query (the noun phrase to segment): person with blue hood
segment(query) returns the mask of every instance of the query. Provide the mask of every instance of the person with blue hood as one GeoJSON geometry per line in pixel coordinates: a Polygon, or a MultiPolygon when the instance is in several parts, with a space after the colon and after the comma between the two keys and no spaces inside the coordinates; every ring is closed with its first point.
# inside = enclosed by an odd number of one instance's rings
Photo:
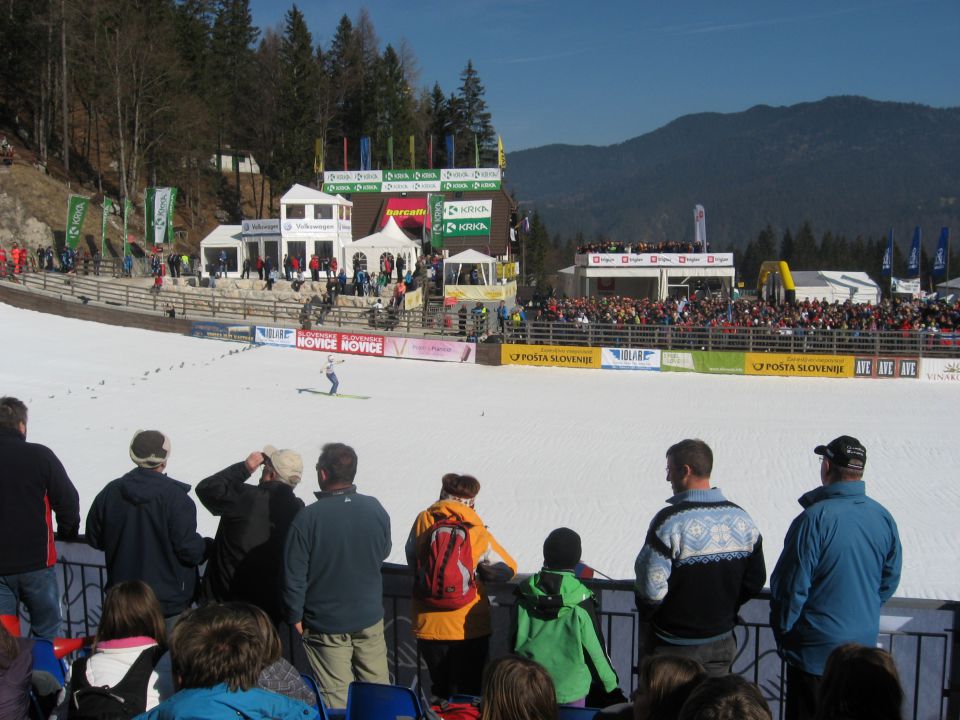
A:
{"type": "Polygon", "coordinates": [[[123,581],[142,580],[152,588],[158,599],[168,625],[194,601],[198,585],[198,567],[206,560],[208,542],[197,533],[196,505],[189,495],[190,486],[165,475],[171,449],[170,439],[158,430],[138,430],[133,437],[128,453],[137,467],[121,477],[108,483],[94,499],[86,520],[86,535],[89,546],[104,552],[107,572],[106,590],[123,581]]]}
{"type": "Polygon", "coordinates": [[[511,632],[511,646],[515,654],[535,661],[545,667],[554,682],[558,704],[583,706],[592,684],[599,684],[608,695],[618,690],[618,678],[605,649],[598,618],[598,607],[594,594],[576,577],[575,569],[581,558],[581,538],[575,531],[564,527],[556,529],[549,534],[543,545],[544,566],[542,570],[522,582],[517,588],[511,632]]]}

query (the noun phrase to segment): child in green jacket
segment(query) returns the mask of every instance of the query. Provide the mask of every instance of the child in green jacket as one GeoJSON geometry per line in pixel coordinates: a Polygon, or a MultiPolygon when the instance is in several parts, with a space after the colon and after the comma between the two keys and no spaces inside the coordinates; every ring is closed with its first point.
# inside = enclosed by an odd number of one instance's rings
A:
{"type": "Polygon", "coordinates": [[[567,528],[559,528],[549,534],[543,545],[544,568],[520,584],[516,591],[512,628],[512,647],[515,654],[534,660],[546,668],[555,684],[558,704],[583,706],[593,683],[601,685],[606,694],[618,689],[618,678],[606,653],[597,615],[598,609],[594,594],[576,578],[574,570],[581,558],[581,539],[577,533],[567,528]]]}

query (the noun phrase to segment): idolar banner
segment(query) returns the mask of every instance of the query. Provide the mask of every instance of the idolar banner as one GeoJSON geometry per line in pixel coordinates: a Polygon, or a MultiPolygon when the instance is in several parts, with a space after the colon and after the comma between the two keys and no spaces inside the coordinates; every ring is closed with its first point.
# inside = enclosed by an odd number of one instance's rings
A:
{"type": "Polygon", "coordinates": [[[66,242],[69,247],[76,248],[78,245],[82,230],[83,223],[89,206],[89,198],[84,197],[77,195],[70,195],[68,202],[68,213],[66,227],[66,242]]]}

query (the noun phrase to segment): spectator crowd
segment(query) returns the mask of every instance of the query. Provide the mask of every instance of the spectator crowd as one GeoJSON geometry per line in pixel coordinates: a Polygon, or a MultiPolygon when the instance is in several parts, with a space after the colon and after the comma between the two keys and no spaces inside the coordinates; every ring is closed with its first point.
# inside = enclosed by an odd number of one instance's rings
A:
{"type": "Polygon", "coordinates": [[[960,329],[960,301],[951,303],[945,300],[885,299],[877,304],[812,300],[791,303],[749,298],[732,300],[714,295],[677,300],[655,300],[617,296],[594,296],[575,298],[547,298],[524,310],[526,319],[535,321],[612,324],[617,325],[658,325],[697,328],[721,328],[764,327],[787,330],[796,329],[870,331],[875,330],[952,332],[960,329]]]}
{"type": "MultiPolygon", "coordinates": [[[[45,697],[56,717],[275,718],[313,717],[319,698],[330,708],[345,708],[354,681],[390,684],[384,624],[382,565],[392,550],[391,518],[379,501],[357,488],[358,453],[345,443],[326,443],[313,465],[319,490],[306,506],[294,493],[306,469],[300,453],[267,445],[198,482],[198,501],[220,521],[214,539],[200,536],[191,486],[170,476],[173,445],[167,433],[147,429],[134,434],[128,450],[133,469],[103,486],[93,500],[85,522],[86,542],[105,553],[106,593],[92,653],[75,661],[64,685],[45,697]],[[281,654],[279,629],[290,629],[311,670],[306,681],[281,654]]],[[[471,475],[450,472],[440,478],[437,498],[413,519],[403,550],[414,576],[409,619],[430,678],[428,699],[441,715],[462,695],[482,698],[456,715],[491,720],[558,720],[558,705],[600,708],[600,719],[772,718],[759,687],[732,672],[740,607],[760,593],[767,580],[762,535],[753,517],[712,483],[713,451],[703,440],[685,439],[666,449],[666,480],[674,494],[651,520],[635,562],[636,605],[641,622],[639,684],[629,701],[605,648],[597,596],[582,582],[581,535],[569,528],[555,528],[543,541],[542,569],[517,584],[506,656],[489,661],[492,624],[489,585],[513,579],[518,565],[477,512],[482,483],[471,475]]],[[[902,552],[896,524],[886,509],[865,494],[866,449],[855,437],[841,436],[812,450],[821,460],[816,487],[803,496],[771,578],[770,624],[786,668],[786,720],[901,718],[903,695],[892,658],[876,646],[881,605],[893,595],[899,582],[902,552]]],[[[41,691],[27,661],[42,641],[59,635],[61,620],[54,539],[76,540],[81,526],[79,494],[53,450],[27,440],[28,407],[15,397],[0,397],[0,542],[0,612],[16,625],[21,606],[29,613],[34,641],[0,629],[0,718],[25,717],[31,682],[35,700],[41,691]]]]}

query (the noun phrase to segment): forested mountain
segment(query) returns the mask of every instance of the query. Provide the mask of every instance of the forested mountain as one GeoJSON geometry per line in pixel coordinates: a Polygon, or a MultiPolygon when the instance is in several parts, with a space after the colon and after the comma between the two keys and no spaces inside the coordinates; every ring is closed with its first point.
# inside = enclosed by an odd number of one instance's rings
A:
{"type": "Polygon", "coordinates": [[[898,246],[905,248],[916,224],[924,228],[925,247],[932,248],[941,226],[951,226],[955,235],[960,228],[960,108],[942,109],[844,96],[786,107],[759,106],[734,114],[705,113],[682,117],[653,132],[609,147],[553,145],[508,154],[506,181],[524,207],[536,208],[550,231],[566,241],[579,233],[588,241],[598,238],[649,241],[693,239],[693,206],[705,205],[708,239],[713,250],[742,248],[769,225],[776,238],[786,230],[798,231],[806,221],[817,237],[827,232],[848,238],[882,238],[894,226],[898,246]]]}

